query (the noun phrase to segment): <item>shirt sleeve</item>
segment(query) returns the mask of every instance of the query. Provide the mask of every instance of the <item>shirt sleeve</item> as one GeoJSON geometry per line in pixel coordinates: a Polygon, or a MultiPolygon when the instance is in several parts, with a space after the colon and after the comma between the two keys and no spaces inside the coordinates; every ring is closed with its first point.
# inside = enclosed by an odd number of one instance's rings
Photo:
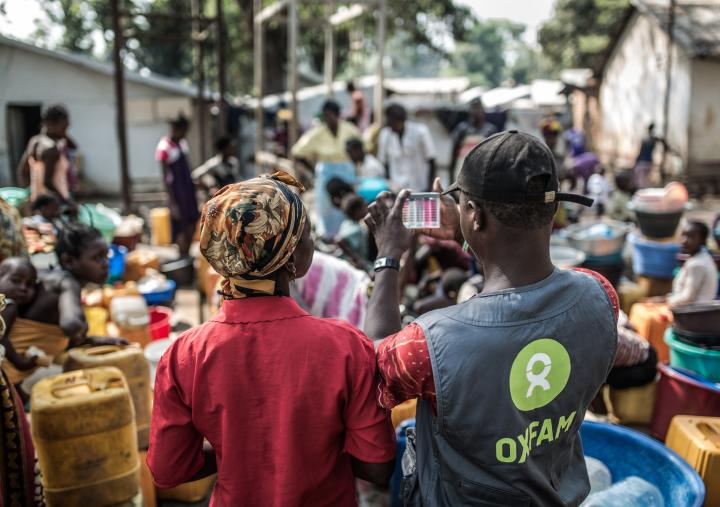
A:
{"type": "Polygon", "coordinates": [[[167,143],[163,138],[158,144],[156,148],[155,157],[156,161],[163,163],[168,161],[169,157],[169,148],[167,143]]]}
{"type": "Polygon", "coordinates": [[[430,131],[425,125],[421,125],[420,129],[423,149],[423,154],[426,160],[436,159],[436,152],[435,148],[430,131]]]}
{"type": "Polygon", "coordinates": [[[316,136],[317,128],[314,128],[302,135],[292,148],[291,151],[292,156],[296,158],[303,158],[309,160],[314,163],[317,157],[316,140],[316,136]]]}
{"type": "Polygon", "coordinates": [[[378,152],[377,157],[382,164],[386,166],[389,164],[388,157],[388,149],[389,135],[387,130],[384,128],[379,132],[378,145],[378,152]]]}
{"type": "Polygon", "coordinates": [[[702,285],[705,273],[701,266],[693,264],[687,264],[681,269],[684,271],[683,282],[677,291],[669,295],[667,299],[669,305],[674,306],[691,303],[696,301],[702,285]]]}
{"type": "Polygon", "coordinates": [[[345,451],[357,459],[369,463],[384,463],[394,459],[396,452],[395,435],[389,415],[385,410],[378,406],[374,397],[376,373],[375,353],[372,342],[363,335],[359,349],[355,352],[356,366],[355,371],[350,380],[352,386],[349,400],[344,409],[344,418],[346,426],[345,441],[345,451]]]}
{"type": "Polygon", "coordinates": [[[575,271],[582,272],[596,279],[605,291],[610,301],[614,314],[615,322],[618,323],[620,307],[619,298],[616,291],[612,285],[603,275],[591,270],[583,268],[574,268],[575,271]]]}
{"type": "Polygon", "coordinates": [[[643,338],[636,333],[624,326],[618,325],[618,341],[614,360],[613,367],[626,367],[636,365],[647,361],[649,350],[649,343],[643,338]]]}
{"type": "Polygon", "coordinates": [[[203,438],[193,425],[191,407],[184,397],[176,378],[175,371],[178,366],[178,346],[181,343],[177,342],[164,355],[158,364],[154,389],[154,402],[151,422],[150,441],[147,463],[156,485],[161,488],[170,488],[188,481],[204,464],[204,455],[202,451],[203,438]]]}
{"type": "Polygon", "coordinates": [[[387,338],[379,345],[377,352],[377,358],[379,374],[378,395],[378,401],[381,406],[390,409],[410,399],[420,398],[435,404],[436,394],[431,362],[424,333],[421,327],[416,324],[411,324],[398,333],[387,338]]]}

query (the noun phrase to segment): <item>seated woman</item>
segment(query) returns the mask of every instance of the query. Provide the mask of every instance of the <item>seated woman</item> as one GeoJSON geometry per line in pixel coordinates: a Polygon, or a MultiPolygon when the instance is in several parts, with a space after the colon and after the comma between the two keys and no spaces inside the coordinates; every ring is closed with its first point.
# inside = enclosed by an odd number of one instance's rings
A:
{"type": "MultiPolygon", "coordinates": [[[[18,304],[12,324],[9,328],[8,338],[17,354],[24,354],[31,345],[37,347],[51,360],[71,346],[89,344],[128,343],[123,340],[107,338],[87,338],[88,327],[81,303],[81,287],[88,283],[103,284],[108,277],[108,247],[98,230],[82,224],[68,224],[61,232],[56,245],[56,253],[62,269],[41,272],[32,297],[24,304],[18,304]]],[[[26,286],[30,284],[35,274],[28,261],[9,259],[0,264],[0,272],[11,278],[9,282],[26,286]]],[[[13,384],[17,384],[32,373],[33,369],[16,369],[10,361],[2,365],[13,384]]]]}
{"type": "Polygon", "coordinates": [[[181,335],[164,354],[157,367],[148,464],[157,487],[168,488],[218,472],[212,505],[310,505],[315,506],[356,505],[354,477],[386,484],[394,470],[395,444],[390,418],[376,403],[376,365],[373,343],[349,323],[313,317],[300,308],[290,296],[290,281],[308,273],[314,250],[306,208],[291,187],[301,187],[293,177],[283,172],[269,177],[261,177],[224,187],[203,207],[200,250],[214,269],[223,276],[223,306],[214,319],[181,335]],[[204,447],[205,438],[213,449],[204,447]]]}
{"type": "Polygon", "coordinates": [[[641,386],[653,381],[656,375],[656,365],[658,361],[657,353],[654,347],[637,333],[624,312],[620,311],[618,321],[618,341],[613,365],[607,380],[607,384],[615,388],[621,389],[641,386]]]}

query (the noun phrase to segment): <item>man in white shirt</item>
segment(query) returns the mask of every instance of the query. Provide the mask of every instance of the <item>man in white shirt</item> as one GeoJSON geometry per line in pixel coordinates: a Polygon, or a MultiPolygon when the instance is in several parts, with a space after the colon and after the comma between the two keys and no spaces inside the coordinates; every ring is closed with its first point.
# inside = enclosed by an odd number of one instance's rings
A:
{"type": "Polygon", "coordinates": [[[414,192],[428,191],[432,186],[435,176],[435,149],[429,129],[423,124],[407,121],[407,114],[404,108],[398,104],[392,104],[386,108],[386,116],[387,126],[382,129],[379,138],[378,157],[388,170],[390,179],[394,187],[410,189],[414,192]]]}
{"type": "Polygon", "coordinates": [[[672,306],[715,300],[718,288],[718,275],[716,265],[712,256],[705,248],[710,229],[702,222],[693,221],[688,223],[682,233],[681,240],[682,252],[690,256],[683,266],[673,282],[672,292],[667,299],[668,303],[672,306]]]}

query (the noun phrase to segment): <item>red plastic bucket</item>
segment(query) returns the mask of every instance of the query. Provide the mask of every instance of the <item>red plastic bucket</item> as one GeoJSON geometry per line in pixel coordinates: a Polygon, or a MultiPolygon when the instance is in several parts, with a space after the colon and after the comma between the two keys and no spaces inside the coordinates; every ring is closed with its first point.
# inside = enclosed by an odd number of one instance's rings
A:
{"type": "Polygon", "coordinates": [[[677,415],[714,416],[720,416],[720,385],[710,382],[691,372],[676,369],[664,364],[658,364],[660,379],[657,385],[656,398],[651,425],[651,434],[664,442],[672,418],[677,415]]]}
{"type": "Polygon", "coordinates": [[[149,309],[150,321],[149,327],[152,340],[156,340],[165,339],[169,337],[171,329],[171,324],[172,310],[169,308],[160,306],[156,306],[149,309]]]}

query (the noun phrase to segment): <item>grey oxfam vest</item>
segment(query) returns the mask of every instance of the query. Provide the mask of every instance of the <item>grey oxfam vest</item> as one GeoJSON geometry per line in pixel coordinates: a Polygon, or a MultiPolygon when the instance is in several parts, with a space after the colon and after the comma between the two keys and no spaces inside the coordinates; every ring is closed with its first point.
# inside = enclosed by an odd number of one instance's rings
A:
{"type": "Polygon", "coordinates": [[[407,505],[440,506],[578,506],[590,490],[578,429],[588,406],[606,379],[614,358],[617,336],[612,307],[607,294],[598,281],[584,273],[556,270],[548,278],[534,285],[478,296],[462,304],[426,314],[416,321],[424,330],[431,359],[437,398],[437,416],[429,403],[418,402],[416,436],[409,438],[409,447],[415,442],[417,459],[415,472],[404,478],[403,493],[407,505]]]}

